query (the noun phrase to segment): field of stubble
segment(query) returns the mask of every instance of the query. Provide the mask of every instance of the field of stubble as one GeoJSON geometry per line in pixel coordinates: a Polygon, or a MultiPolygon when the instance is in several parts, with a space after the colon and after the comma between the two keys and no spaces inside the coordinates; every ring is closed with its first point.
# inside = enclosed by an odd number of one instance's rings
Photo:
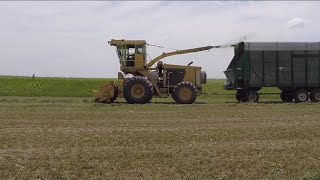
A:
{"type": "MultiPolygon", "coordinates": [[[[299,104],[282,104],[277,96],[262,97],[261,103],[255,104],[238,104],[233,95],[215,95],[211,94],[206,97],[200,97],[194,105],[177,105],[170,99],[155,99],[148,105],[128,105],[121,100],[113,104],[94,104],[91,97],[46,97],[4,96],[0,97],[0,179],[320,179],[320,104],[307,103],[299,104]]],[[[211,81],[208,87],[215,90],[220,88],[221,82],[211,81]]]]}

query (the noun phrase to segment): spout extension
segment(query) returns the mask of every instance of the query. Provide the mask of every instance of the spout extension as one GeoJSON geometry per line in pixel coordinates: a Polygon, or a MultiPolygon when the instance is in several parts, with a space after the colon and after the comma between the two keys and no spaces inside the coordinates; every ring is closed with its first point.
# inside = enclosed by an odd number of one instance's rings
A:
{"type": "Polygon", "coordinates": [[[168,53],[165,53],[165,52],[161,55],[157,57],[151,61],[145,66],[148,68],[150,68],[152,66],[158,61],[166,57],[175,55],[184,54],[192,53],[202,51],[209,50],[213,48],[213,46],[204,46],[206,47],[201,47],[189,49],[173,51],[168,53]]]}

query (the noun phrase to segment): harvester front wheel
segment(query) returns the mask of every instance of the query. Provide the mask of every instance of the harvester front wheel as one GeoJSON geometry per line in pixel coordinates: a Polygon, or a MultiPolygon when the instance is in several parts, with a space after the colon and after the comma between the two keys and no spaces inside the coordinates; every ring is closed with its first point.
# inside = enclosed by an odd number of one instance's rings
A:
{"type": "Polygon", "coordinates": [[[188,82],[180,82],[182,83],[178,83],[173,90],[172,96],[174,100],[178,103],[183,104],[191,104],[196,100],[197,96],[197,91],[196,87],[192,84],[188,82]]]}
{"type": "Polygon", "coordinates": [[[126,81],[123,87],[123,95],[127,102],[131,104],[142,104],[149,103],[152,98],[153,94],[153,86],[150,81],[143,77],[137,76],[131,78],[126,81]]]}

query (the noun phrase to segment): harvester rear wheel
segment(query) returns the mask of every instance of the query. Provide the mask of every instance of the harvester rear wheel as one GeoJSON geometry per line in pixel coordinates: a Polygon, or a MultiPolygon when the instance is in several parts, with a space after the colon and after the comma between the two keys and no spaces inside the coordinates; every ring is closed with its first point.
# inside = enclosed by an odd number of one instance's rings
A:
{"type": "Polygon", "coordinates": [[[191,104],[196,100],[197,96],[197,91],[196,87],[192,84],[188,82],[181,82],[177,84],[173,90],[172,95],[173,99],[178,103],[183,104],[191,104]]]}
{"type": "Polygon", "coordinates": [[[139,76],[136,76],[131,78],[126,81],[123,87],[123,95],[127,102],[131,104],[142,104],[149,103],[152,98],[153,94],[153,86],[150,81],[143,77],[139,76]]]}

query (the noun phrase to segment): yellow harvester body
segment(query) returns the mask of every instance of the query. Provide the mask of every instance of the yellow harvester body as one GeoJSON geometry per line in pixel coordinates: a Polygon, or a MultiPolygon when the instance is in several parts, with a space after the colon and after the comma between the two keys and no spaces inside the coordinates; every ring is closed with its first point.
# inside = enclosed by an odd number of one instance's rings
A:
{"type": "Polygon", "coordinates": [[[149,62],[147,62],[146,41],[142,40],[115,40],[113,39],[108,42],[111,46],[115,46],[117,54],[119,59],[121,72],[118,73],[118,81],[107,84],[101,87],[99,91],[96,94],[96,102],[113,102],[118,97],[124,97],[128,103],[134,104],[135,103],[140,104],[149,103],[153,96],[164,97],[172,96],[177,103],[188,104],[193,103],[198,95],[202,94],[202,84],[206,83],[206,73],[201,71],[201,67],[179,65],[168,64],[164,63],[160,60],[169,56],[204,51],[213,48],[212,46],[208,46],[196,48],[175,51],[162,54],[149,62]]]}

